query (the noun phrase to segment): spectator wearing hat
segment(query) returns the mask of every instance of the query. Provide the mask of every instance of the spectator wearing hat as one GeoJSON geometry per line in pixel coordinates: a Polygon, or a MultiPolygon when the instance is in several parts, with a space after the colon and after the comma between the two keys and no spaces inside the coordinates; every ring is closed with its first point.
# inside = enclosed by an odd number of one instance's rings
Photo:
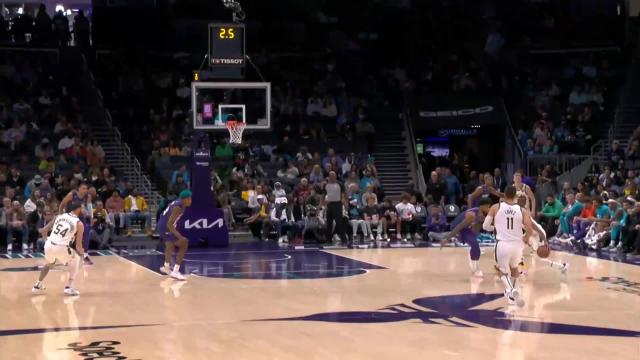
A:
{"type": "Polygon", "coordinates": [[[287,195],[285,190],[282,188],[282,184],[279,182],[275,182],[274,185],[274,189],[272,192],[273,195],[276,200],[279,198],[286,198],[287,195]]]}
{"type": "Polygon", "coordinates": [[[288,211],[287,204],[287,197],[275,197],[275,205],[270,212],[269,220],[264,222],[265,228],[273,227],[276,232],[278,236],[278,242],[282,243],[288,241],[288,234],[291,229],[293,220],[288,211]]]}
{"type": "Polygon", "coordinates": [[[39,190],[41,196],[45,196],[49,192],[53,191],[49,182],[44,180],[44,178],[40,175],[35,175],[32,180],[29,181],[26,185],[23,193],[26,198],[29,198],[35,190],[39,190]]]}

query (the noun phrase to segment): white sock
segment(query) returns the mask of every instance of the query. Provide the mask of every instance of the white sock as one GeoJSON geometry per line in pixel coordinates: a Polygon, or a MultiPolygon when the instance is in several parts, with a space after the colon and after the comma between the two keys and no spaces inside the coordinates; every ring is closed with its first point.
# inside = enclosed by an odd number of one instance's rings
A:
{"type": "Polygon", "coordinates": [[[177,265],[174,265],[173,271],[175,272],[179,272],[180,270],[180,265],[176,264],[177,265]]]}
{"type": "Polygon", "coordinates": [[[69,277],[66,287],[73,287],[73,282],[74,284],[75,277],[79,269],[80,264],[80,260],[76,257],[74,257],[70,262],[68,265],[69,277]]]}
{"type": "Polygon", "coordinates": [[[164,265],[165,268],[170,268],[170,263],[169,262],[165,262],[164,265]]]}
{"type": "Polygon", "coordinates": [[[509,282],[508,275],[502,274],[500,277],[500,278],[503,283],[505,287],[508,291],[511,291],[513,288],[510,281],[509,282]]]}
{"type": "Polygon", "coordinates": [[[479,261],[477,260],[470,260],[469,264],[472,272],[474,272],[478,271],[479,267],[479,261]]]}
{"type": "Polygon", "coordinates": [[[559,267],[558,268],[562,266],[562,263],[550,260],[551,259],[541,259],[543,262],[547,262],[551,268],[555,267],[559,267]]]}
{"type": "Polygon", "coordinates": [[[35,285],[33,286],[37,287],[40,287],[41,283],[41,281],[37,281],[35,285]]]}

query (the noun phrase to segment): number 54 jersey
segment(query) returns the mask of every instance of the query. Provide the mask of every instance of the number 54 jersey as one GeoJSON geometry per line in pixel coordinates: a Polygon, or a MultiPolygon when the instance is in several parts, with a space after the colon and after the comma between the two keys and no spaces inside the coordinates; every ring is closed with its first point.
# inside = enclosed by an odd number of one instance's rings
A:
{"type": "Polygon", "coordinates": [[[500,203],[498,211],[494,219],[497,241],[516,242],[523,243],[523,219],[522,210],[519,205],[515,204],[512,205],[504,202],[500,203]]]}
{"type": "Polygon", "coordinates": [[[55,220],[51,232],[47,240],[56,244],[57,245],[69,245],[75,238],[77,230],[77,223],[81,220],[73,214],[65,213],[58,216],[55,220]]]}

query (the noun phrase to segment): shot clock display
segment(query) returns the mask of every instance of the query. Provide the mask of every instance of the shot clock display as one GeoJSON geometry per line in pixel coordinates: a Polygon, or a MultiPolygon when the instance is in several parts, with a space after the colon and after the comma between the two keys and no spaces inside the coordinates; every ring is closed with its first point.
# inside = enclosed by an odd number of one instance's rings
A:
{"type": "Polygon", "coordinates": [[[209,25],[209,64],[213,67],[229,67],[244,68],[245,64],[245,28],[244,24],[230,23],[214,23],[209,25]]]}

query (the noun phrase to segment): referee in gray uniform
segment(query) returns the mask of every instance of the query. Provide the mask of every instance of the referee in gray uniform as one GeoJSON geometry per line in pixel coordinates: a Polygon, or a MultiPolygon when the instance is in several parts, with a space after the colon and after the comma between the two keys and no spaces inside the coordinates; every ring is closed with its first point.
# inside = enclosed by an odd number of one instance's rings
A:
{"type": "Polygon", "coordinates": [[[326,222],[328,238],[328,242],[332,241],[334,233],[337,233],[343,244],[347,244],[347,239],[344,228],[342,224],[343,213],[342,192],[343,190],[341,185],[337,181],[337,176],[335,172],[331,171],[328,178],[328,182],[325,187],[326,195],[325,199],[326,205],[326,222]]]}

